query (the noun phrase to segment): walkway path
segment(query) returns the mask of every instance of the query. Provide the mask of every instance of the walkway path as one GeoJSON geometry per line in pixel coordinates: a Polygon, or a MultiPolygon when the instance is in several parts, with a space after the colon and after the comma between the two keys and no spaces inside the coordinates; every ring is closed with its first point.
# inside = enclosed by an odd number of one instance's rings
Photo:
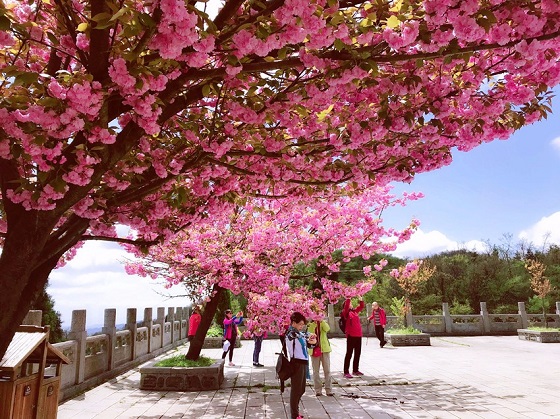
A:
{"type": "MultiPolygon", "coordinates": [[[[560,344],[545,344],[522,341],[513,336],[501,337],[432,337],[432,347],[390,347],[380,348],[376,339],[363,340],[363,349],[360,369],[367,375],[361,378],[343,379],[341,371],[345,349],[345,339],[332,339],[333,352],[331,359],[335,384],[335,397],[316,397],[312,387],[308,387],[302,399],[302,413],[306,419],[417,418],[560,418],[560,344]]],[[[235,349],[234,360],[238,366],[226,368],[224,384],[220,390],[188,393],[143,391],[138,389],[140,376],[136,369],[62,404],[59,408],[58,419],[170,418],[216,419],[221,418],[242,419],[289,419],[287,412],[289,389],[280,394],[273,366],[280,346],[278,340],[265,340],[261,360],[265,368],[252,368],[253,341],[243,341],[243,347],[235,349]]],[[[220,349],[203,350],[205,356],[220,357],[220,349]]]]}

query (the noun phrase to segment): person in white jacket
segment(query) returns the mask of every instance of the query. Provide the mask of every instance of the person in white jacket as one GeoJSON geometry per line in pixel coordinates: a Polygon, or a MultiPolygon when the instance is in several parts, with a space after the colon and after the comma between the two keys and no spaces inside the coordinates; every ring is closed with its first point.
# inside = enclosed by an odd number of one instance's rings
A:
{"type": "Polygon", "coordinates": [[[316,335],[302,332],[306,325],[306,318],[299,312],[293,312],[290,318],[291,323],[286,333],[286,345],[294,371],[291,378],[290,403],[290,407],[291,419],[303,419],[303,416],[299,415],[299,403],[305,391],[306,379],[309,375],[309,368],[308,364],[309,360],[308,349],[314,347],[317,342],[316,335]]]}

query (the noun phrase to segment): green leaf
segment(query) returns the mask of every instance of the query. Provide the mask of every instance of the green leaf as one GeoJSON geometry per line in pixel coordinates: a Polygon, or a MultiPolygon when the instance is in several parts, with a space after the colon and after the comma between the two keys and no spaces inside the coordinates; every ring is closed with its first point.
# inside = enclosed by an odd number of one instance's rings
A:
{"type": "Polygon", "coordinates": [[[30,72],[24,72],[26,73],[22,73],[18,74],[15,78],[14,85],[22,85],[27,86],[36,82],[37,82],[39,74],[38,73],[30,72]]]}
{"type": "Polygon", "coordinates": [[[126,8],[122,8],[110,18],[110,21],[115,21],[117,20],[125,14],[127,10],[126,8]]]}
{"type": "Polygon", "coordinates": [[[155,27],[156,23],[155,22],[149,14],[145,13],[141,13],[138,17],[139,22],[144,26],[151,28],[155,27]]]}
{"type": "Polygon", "coordinates": [[[108,13],[99,13],[91,18],[92,21],[97,22],[108,21],[112,16],[108,13]]]}
{"type": "Polygon", "coordinates": [[[339,39],[335,39],[334,44],[334,46],[337,51],[341,51],[341,50],[345,49],[346,45],[339,39]]]}
{"type": "Polygon", "coordinates": [[[44,97],[43,97],[37,101],[38,104],[44,107],[50,108],[55,107],[59,104],[59,100],[55,98],[47,96],[46,96],[44,97]]]}
{"type": "Polygon", "coordinates": [[[51,182],[51,186],[53,187],[55,191],[61,193],[65,191],[65,187],[67,186],[66,182],[59,177],[57,177],[51,182]]]}
{"type": "Polygon", "coordinates": [[[59,45],[59,40],[56,35],[51,32],[47,32],[47,36],[50,41],[52,45],[57,46],[55,45],[59,45]]]}
{"type": "Polygon", "coordinates": [[[87,29],[89,25],[87,22],[83,22],[78,25],[77,30],[79,32],[85,32],[87,29]]]}

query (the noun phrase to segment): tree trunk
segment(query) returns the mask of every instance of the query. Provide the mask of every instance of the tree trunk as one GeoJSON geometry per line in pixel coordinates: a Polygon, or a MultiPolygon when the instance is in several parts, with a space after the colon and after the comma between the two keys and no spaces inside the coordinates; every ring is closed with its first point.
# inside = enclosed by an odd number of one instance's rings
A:
{"type": "Polygon", "coordinates": [[[3,357],[17,329],[25,317],[33,303],[42,291],[48,280],[49,275],[56,266],[59,256],[54,257],[27,274],[23,269],[17,269],[18,261],[3,260],[4,252],[0,260],[0,307],[2,307],[2,316],[0,316],[0,359],[3,357]],[[21,271],[20,275],[17,271],[21,271]]]}
{"type": "Polygon", "coordinates": [[[0,318],[0,359],[3,357],[17,329],[46,284],[50,274],[57,264],[64,252],[76,244],[89,224],[89,220],[83,220],[78,227],[61,239],[53,234],[58,217],[47,212],[35,211],[27,211],[5,201],[3,205],[9,207],[8,216],[8,226],[0,257],[0,307],[2,311],[0,318]]]}
{"type": "Polygon", "coordinates": [[[214,285],[213,290],[215,292],[206,306],[201,316],[201,322],[193,339],[190,343],[189,349],[185,357],[190,360],[195,360],[199,358],[206,335],[208,330],[211,325],[221,296],[225,289],[218,285],[214,285]]]}

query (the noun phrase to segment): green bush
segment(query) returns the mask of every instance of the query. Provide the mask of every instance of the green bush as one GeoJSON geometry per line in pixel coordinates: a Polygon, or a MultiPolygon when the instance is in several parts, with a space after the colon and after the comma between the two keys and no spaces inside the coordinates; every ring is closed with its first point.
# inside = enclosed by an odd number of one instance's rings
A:
{"type": "Polygon", "coordinates": [[[514,314],[518,312],[518,306],[515,304],[501,304],[496,307],[496,308],[488,310],[490,314],[514,314]]]}
{"type": "Polygon", "coordinates": [[[221,326],[214,324],[208,329],[206,336],[209,337],[222,337],[223,335],[223,329],[221,326]]]}
{"type": "Polygon", "coordinates": [[[454,300],[452,304],[451,304],[449,308],[451,316],[452,315],[466,315],[473,314],[470,304],[468,302],[462,303],[456,300],[454,300]]]}

